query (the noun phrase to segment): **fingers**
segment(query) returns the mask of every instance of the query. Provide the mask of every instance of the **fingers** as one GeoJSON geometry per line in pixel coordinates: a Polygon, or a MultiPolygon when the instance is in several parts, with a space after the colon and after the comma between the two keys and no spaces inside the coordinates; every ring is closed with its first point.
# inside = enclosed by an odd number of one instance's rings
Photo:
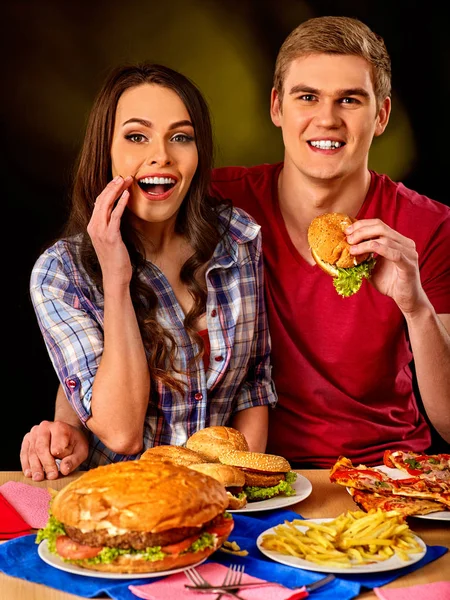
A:
{"type": "Polygon", "coordinates": [[[64,468],[60,473],[68,474],[81,464],[88,454],[88,443],[86,438],[80,430],[65,423],[43,421],[42,423],[32,428],[29,433],[25,435],[21,446],[20,457],[22,469],[26,477],[30,477],[35,481],[41,481],[45,479],[56,479],[59,473],[57,460],[64,464],[64,468]]]}
{"type": "Polygon", "coordinates": [[[126,192],[125,197],[129,195],[128,188],[131,186],[133,179],[130,175],[124,179],[120,176],[117,176],[111,181],[96,199],[94,207],[94,211],[100,212],[101,211],[105,211],[109,214],[113,209],[116,201],[120,202],[126,192]]]}
{"type": "Polygon", "coordinates": [[[403,261],[409,264],[413,263],[417,263],[417,255],[415,242],[395,231],[378,219],[368,219],[355,222],[344,231],[347,235],[347,240],[351,246],[349,250],[351,254],[356,255],[367,253],[372,253],[377,254],[393,262],[399,263],[403,261]]]}

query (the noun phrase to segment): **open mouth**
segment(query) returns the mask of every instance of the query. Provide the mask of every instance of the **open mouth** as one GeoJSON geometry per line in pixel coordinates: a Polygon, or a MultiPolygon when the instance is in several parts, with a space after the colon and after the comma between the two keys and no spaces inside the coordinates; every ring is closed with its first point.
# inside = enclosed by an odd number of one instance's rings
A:
{"type": "Polygon", "coordinates": [[[147,177],[138,181],[138,184],[141,189],[148,194],[153,195],[159,195],[163,194],[167,192],[175,186],[177,182],[174,178],[170,177],[147,177]]]}

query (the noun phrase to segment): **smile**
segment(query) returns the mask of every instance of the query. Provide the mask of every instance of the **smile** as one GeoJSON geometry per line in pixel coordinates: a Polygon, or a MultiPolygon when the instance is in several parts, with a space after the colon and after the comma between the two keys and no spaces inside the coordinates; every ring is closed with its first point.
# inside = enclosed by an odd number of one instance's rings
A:
{"type": "Polygon", "coordinates": [[[177,182],[177,180],[171,177],[146,177],[139,180],[138,183],[139,187],[147,194],[154,196],[159,196],[167,194],[175,185],[177,182]]]}
{"type": "Polygon", "coordinates": [[[308,143],[312,146],[316,148],[322,149],[324,150],[337,149],[343,146],[344,144],[345,143],[336,141],[328,140],[317,140],[315,141],[309,141],[308,143]]]}

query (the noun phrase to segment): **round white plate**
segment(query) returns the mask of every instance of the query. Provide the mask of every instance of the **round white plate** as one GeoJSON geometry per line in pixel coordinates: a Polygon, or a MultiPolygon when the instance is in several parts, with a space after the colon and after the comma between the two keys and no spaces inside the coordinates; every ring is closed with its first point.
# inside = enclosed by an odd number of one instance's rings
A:
{"type": "MultiPolygon", "coordinates": [[[[312,571],[331,573],[347,574],[351,575],[356,574],[382,572],[402,568],[415,563],[422,559],[426,552],[426,545],[417,535],[413,536],[420,545],[422,549],[421,553],[410,554],[410,560],[404,561],[399,558],[395,555],[383,561],[364,565],[360,565],[356,564],[348,568],[324,565],[320,565],[310,561],[273,551],[267,550],[261,546],[262,539],[264,535],[274,533],[274,528],[270,528],[259,535],[256,541],[258,548],[262,554],[275,561],[288,566],[302,569],[312,571]]],[[[334,520],[331,518],[323,518],[319,519],[310,519],[304,521],[309,522],[321,523],[334,520]]],[[[305,531],[307,527],[299,524],[297,527],[301,532],[305,531]]]]}
{"type": "Polygon", "coordinates": [[[278,509],[298,503],[308,497],[312,491],[312,484],[307,478],[297,473],[297,478],[295,482],[291,484],[296,491],[295,496],[284,496],[280,495],[266,500],[258,501],[248,502],[246,506],[240,509],[228,510],[226,512],[235,513],[256,512],[261,511],[278,509]]]}
{"type": "MultiPolygon", "coordinates": [[[[410,475],[395,468],[391,468],[384,465],[373,467],[386,474],[393,479],[406,479],[411,477],[410,475]]],[[[430,513],[423,515],[410,515],[410,517],[424,519],[444,521],[450,521],[450,510],[446,511],[441,511],[430,513]]]]}
{"type": "Polygon", "coordinates": [[[45,539],[38,545],[38,553],[41,559],[52,567],[74,574],[92,577],[114,579],[131,579],[152,578],[175,574],[183,571],[190,567],[196,567],[204,562],[206,558],[192,565],[165,571],[142,573],[112,573],[90,570],[71,563],[65,562],[56,555],[50,552],[48,548],[47,540],[45,539]]]}

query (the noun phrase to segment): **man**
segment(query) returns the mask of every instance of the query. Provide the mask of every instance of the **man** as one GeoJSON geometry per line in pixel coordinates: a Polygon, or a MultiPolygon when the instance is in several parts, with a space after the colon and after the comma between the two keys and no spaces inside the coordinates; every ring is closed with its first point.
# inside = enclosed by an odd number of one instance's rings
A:
{"type": "MultiPolygon", "coordinates": [[[[270,416],[268,452],[283,455],[295,466],[330,467],[342,453],[356,462],[380,464],[384,449],[393,448],[426,451],[431,442],[429,426],[417,407],[409,364],[413,358],[419,389],[427,416],[444,439],[450,442],[450,209],[369,170],[368,155],[373,138],[382,134],[388,123],[391,109],[390,88],[391,70],[390,59],[382,39],[360,21],[345,17],[318,17],[302,23],[287,37],[277,57],[271,101],[271,119],[282,131],[285,148],[284,163],[246,168],[228,167],[213,171],[213,191],[248,211],[262,227],[265,260],[266,298],[272,341],[273,376],[279,403],[270,416]],[[307,240],[307,229],[313,217],[326,212],[343,212],[358,220],[345,231],[354,255],[375,253],[377,263],[370,280],[353,297],[338,297],[330,277],[313,262],[307,240]]],[[[45,422],[23,439],[22,467],[41,476],[44,460],[54,473],[53,449],[65,424],[45,422]],[[45,448],[39,453],[34,450],[37,442],[45,448]]],[[[71,454],[71,445],[79,434],[68,428],[68,448],[59,455],[71,454]]],[[[68,420],[65,400],[61,401],[56,416],[68,420]]],[[[71,469],[79,459],[76,454],[71,469]]]]}

